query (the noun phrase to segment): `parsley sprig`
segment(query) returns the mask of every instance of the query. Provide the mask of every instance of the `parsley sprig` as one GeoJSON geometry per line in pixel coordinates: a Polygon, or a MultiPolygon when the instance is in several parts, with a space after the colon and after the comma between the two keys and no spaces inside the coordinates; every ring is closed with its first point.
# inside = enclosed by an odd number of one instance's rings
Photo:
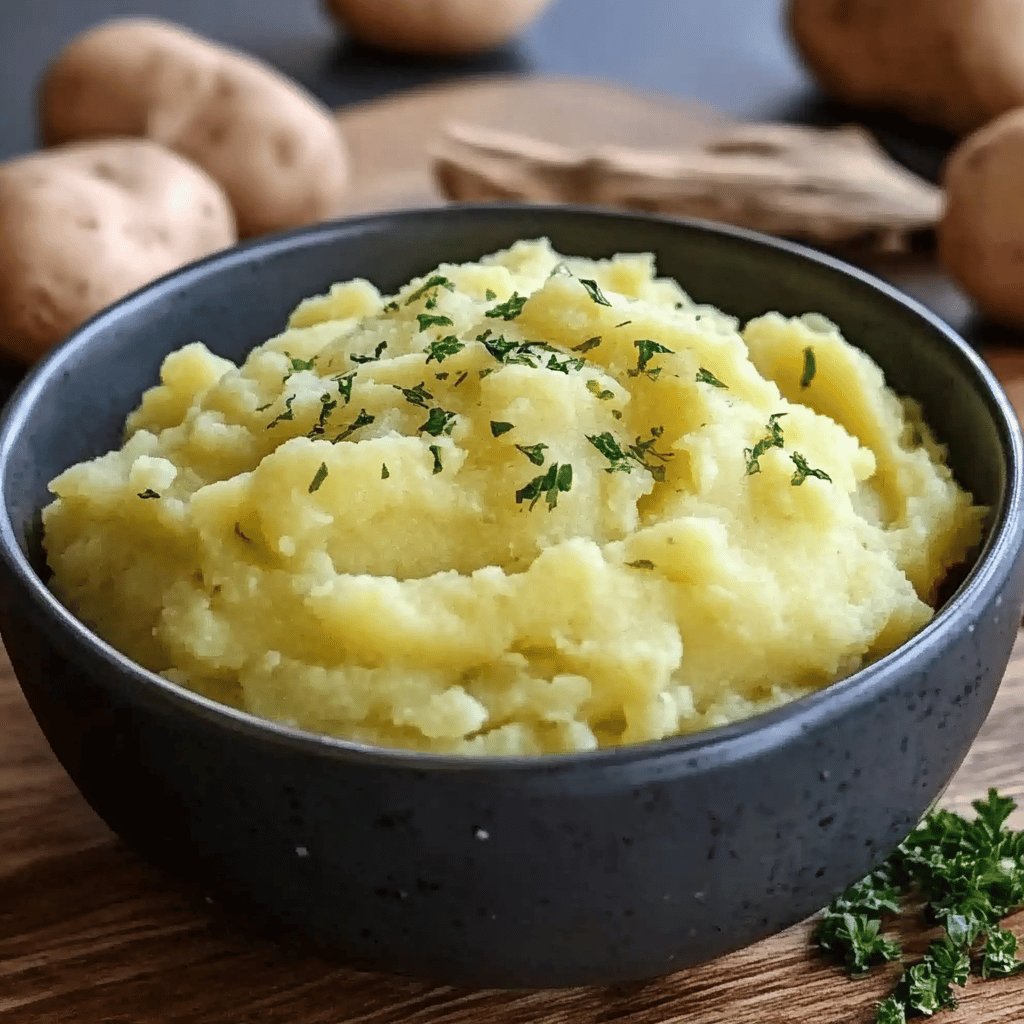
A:
{"type": "Polygon", "coordinates": [[[549,512],[557,506],[559,494],[570,492],[573,480],[573,470],[571,464],[560,464],[554,461],[545,473],[534,478],[516,492],[515,498],[518,505],[528,500],[531,512],[541,498],[545,497],[549,512]]]}
{"type": "Polygon", "coordinates": [[[771,415],[766,426],[766,435],[756,443],[752,448],[744,449],[744,456],[746,460],[746,475],[751,476],[761,472],[760,459],[770,448],[784,448],[784,438],[782,426],[778,421],[788,413],[777,413],[771,415]]]}
{"type": "Polygon", "coordinates": [[[520,315],[527,300],[528,296],[520,296],[516,291],[508,300],[493,307],[485,312],[485,317],[510,321],[515,319],[520,315]]]}
{"type": "Polygon", "coordinates": [[[1017,958],[1017,938],[1000,924],[1004,917],[1024,904],[1024,833],[1008,829],[1005,825],[1016,804],[991,788],[986,798],[972,803],[977,816],[972,821],[946,810],[932,811],[882,868],[853,885],[830,905],[816,929],[815,940],[820,948],[842,962],[853,976],[863,975],[874,964],[901,959],[900,945],[882,934],[887,918],[903,912],[905,906],[922,907],[926,923],[937,923],[945,930],[941,938],[931,943],[921,960],[905,969],[893,993],[877,1007],[876,1024],[903,1024],[910,1016],[928,1016],[957,1005],[957,992],[972,973],[983,978],[1007,976],[1024,970],[1024,963],[1017,958]]]}
{"type": "Polygon", "coordinates": [[[650,361],[657,354],[672,354],[673,350],[651,339],[637,339],[634,344],[638,351],[637,367],[629,370],[628,374],[634,377],[645,376],[652,380],[656,380],[661,373],[661,368],[649,368],[650,361]]]}

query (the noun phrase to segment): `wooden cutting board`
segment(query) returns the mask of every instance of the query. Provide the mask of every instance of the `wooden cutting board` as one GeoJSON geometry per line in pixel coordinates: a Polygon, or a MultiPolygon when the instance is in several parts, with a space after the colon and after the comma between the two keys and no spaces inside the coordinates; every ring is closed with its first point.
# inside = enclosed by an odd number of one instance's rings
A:
{"type": "MultiPolygon", "coordinates": [[[[853,983],[808,951],[809,926],[801,926],[711,964],[648,984],[561,992],[519,993],[456,990],[393,977],[353,973],[255,937],[209,902],[152,869],[123,847],[91,812],[52,757],[22,698],[5,657],[0,656],[0,1020],[14,1024],[346,1024],[595,1024],[618,1021],[640,1024],[867,1024],[888,983],[884,975],[853,983]]],[[[676,145],[725,122],[700,107],[639,97],[614,87],[578,81],[506,79],[422,90],[349,109],[339,115],[353,150],[356,181],[349,212],[440,202],[429,175],[429,146],[443,120],[470,116],[478,123],[583,143],[599,140],[652,147],[676,145]]],[[[962,769],[945,796],[945,805],[962,810],[991,784],[1021,799],[1020,738],[1024,731],[1024,640],[1018,645],[995,709],[962,769]]],[[[970,985],[959,1011],[939,1019],[951,1024],[1018,1024],[1024,1014],[1024,977],[970,985]]],[[[1006,349],[989,352],[1020,411],[1024,411],[1024,355],[1006,349]]],[[[1024,914],[1012,923],[1024,935],[1024,914]]]]}

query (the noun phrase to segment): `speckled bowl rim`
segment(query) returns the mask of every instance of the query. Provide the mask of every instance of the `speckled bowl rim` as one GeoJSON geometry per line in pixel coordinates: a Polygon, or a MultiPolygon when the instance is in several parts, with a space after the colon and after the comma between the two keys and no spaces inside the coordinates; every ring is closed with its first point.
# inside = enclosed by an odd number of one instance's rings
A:
{"type": "Polygon", "coordinates": [[[26,594],[58,629],[89,649],[110,667],[112,679],[146,688],[145,698],[162,700],[210,722],[271,743],[342,761],[351,760],[409,770],[469,773],[488,776],[506,772],[555,774],[589,765],[596,773],[660,760],[685,758],[693,771],[709,764],[740,761],[777,746],[864,700],[870,700],[887,679],[912,665],[914,654],[969,617],[970,608],[1021,547],[1024,510],[1024,445],[1017,417],[1000,384],[975,350],[936,314],[872,274],[804,246],[751,231],[703,220],[628,213],[592,206],[495,203],[391,211],[341,219],[258,239],[220,252],[168,274],[96,314],[31,370],[6,404],[0,424],[0,556],[26,594]],[[208,699],[139,666],[94,633],[58,601],[22,553],[8,509],[5,478],[8,460],[27,426],[28,408],[70,357],[85,349],[110,317],[124,315],[162,289],[201,280],[219,268],[241,264],[269,250],[279,252],[304,244],[308,239],[382,222],[392,222],[398,234],[405,222],[494,213],[497,209],[536,217],[538,234],[544,234],[544,217],[638,222],[721,236],[814,263],[869,288],[923,320],[940,343],[954,349],[989,408],[1000,439],[1007,470],[1007,484],[976,562],[953,596],[923,629],[888,655],[852,675],[777,708],[734,723],[681,736],[589,751],[532,755],[439,754],[371,745],[311,732],[268,720],[208,699]]]}

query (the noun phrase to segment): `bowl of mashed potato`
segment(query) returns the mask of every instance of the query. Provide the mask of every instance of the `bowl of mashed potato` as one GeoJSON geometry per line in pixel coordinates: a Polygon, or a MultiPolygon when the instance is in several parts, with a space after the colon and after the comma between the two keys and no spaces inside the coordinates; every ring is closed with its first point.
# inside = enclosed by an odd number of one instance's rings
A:
{"type": "Polygon", "coordinates": [[[999,387],[968,346],[922,309],[862,273],[797,247],[706,225],[578,210],[492,207],[384,215],[319,227],[233,250],[174,275],[101,314],[36,370],[7,410],[2,439],[4,639],[25,692],[55,751],[95,809],[136,848],[351,962],[458,982],[559,986],[662,974],[759,938],[807,915],[887,855],[949,779],[983,721],[1009,656],[1022,600],[1019,427],[999,387]]]}

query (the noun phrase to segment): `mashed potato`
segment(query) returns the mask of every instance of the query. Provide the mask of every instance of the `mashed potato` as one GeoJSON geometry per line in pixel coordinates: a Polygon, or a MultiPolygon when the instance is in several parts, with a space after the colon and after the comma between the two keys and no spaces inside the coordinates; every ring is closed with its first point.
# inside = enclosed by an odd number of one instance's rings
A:
{"type": "Polygon", "coordinates": [[[954,481],[915,404],[888,391],[879,368],[819,315],[789,320],[773,312],[746,325],[691,301],[673,281],[656,279],[650,255],[623,255],[601,262],[561,257],[540,240],[468,264],[443,266],[386,300],[365,280],[350,281],[299,305],[285,331],[253,351],[240,368],[194,343],[166,358],[160,380],[129,418],[124,448],[69,469],[50,484],[57,499],[44,511],[45,541],[56,594],[102,636],[138,662],[178,683],[266,718],[377,745],[472,754],[521,754],[588,749],[673,736],[741,719],[827,685],[898,646],[928,621],[942,577],[978,543],[984,513],[954,481]]]}

